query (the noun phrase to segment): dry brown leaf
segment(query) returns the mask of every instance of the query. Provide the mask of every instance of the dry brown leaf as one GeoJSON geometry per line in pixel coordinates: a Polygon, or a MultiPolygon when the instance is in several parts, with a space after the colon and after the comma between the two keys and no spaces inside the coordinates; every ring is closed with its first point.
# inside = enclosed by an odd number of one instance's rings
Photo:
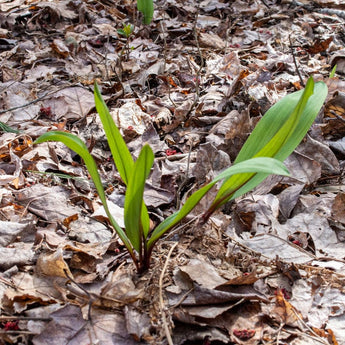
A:
{"type": "Polygon", "coordinates": [[[243,275],[241,276],[239,276],[229,280],[221,285],[217,286],[217,289],[223,286],[230,285],[250,285],[255,283],[258,279],[256,271],[252,271],[254,272],[247,273],[243,273],[243,275]]]}
{"type": "Polygon", "coordinates": [[[300,323],[303,319],[301,314],[286,300],[283,293],[281,289],[277,289],[276,299],[275,302],[275,306],[272,311],[272,313],[279,321],[280,322],[289,326],[296,327],[300,327],[300,323]]]}
{"type": "Polygon", "coordinates": [[[68,266],[63,257],[63,252],[62,248],[58,248],[54,253],[49,254],[47,253],[43,253],[38,257],[36,265],[36,270],[39,275],[57,277],[61,277],[66,278],[70,277],[74,278],[68,266]]]}

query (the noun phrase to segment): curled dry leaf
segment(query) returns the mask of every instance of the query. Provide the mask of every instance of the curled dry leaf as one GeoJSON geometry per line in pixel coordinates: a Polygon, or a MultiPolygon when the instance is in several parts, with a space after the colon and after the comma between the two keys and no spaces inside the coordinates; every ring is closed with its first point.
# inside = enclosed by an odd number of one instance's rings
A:
{"type": "Polygon", "coordinates": [[[56,277],[61,277],[65,278],[70,277],[74,278],[68,266],[63,257],[63,250],[59,247],[53,254],[43,253],[38,257],[36,267],[37,273],[40,275],[56,277]]]}

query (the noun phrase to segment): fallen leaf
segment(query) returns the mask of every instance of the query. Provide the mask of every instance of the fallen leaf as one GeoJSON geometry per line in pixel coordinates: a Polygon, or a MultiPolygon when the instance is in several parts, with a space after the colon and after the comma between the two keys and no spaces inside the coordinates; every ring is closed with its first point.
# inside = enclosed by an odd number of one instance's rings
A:
{"type": "Polygon", "coordinates": [[[37,273],[40,275],[66,278],[70,277],[74,278],[68,266],[63,257],[63,252],[62,248],[58,248],[56,251],[51,254],[47,253],[43,253],[38,257],[36,267],[37,273]]]}

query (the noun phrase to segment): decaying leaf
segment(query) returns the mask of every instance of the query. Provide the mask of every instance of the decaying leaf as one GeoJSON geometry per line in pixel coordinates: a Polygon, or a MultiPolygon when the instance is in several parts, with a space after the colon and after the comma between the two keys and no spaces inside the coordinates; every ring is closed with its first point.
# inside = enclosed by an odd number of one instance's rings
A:
{"type": "Polygon", "coordinates": [[[63,250],[59,247],[56,251],[50,254],[48,253],[42,253],[38,258],[36,268],[39,275],[68,278],[73,276],[68,266],[63,257],[63,250]]]}

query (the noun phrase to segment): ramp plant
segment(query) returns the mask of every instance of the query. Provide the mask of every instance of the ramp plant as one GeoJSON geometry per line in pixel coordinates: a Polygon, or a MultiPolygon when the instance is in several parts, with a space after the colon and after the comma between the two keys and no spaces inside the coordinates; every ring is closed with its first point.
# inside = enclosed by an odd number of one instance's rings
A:
{"type": "Polygon", "coordinates": [[[148,144],[144,145],[137,159],[134,161],[120,133],[113,120],[96,84],[94,86],[94,92],[96,108],[102,122],[113,158],[118,171],[126,187],[124,210],[124,229],[120,227],[110,212],[97,166],[86,146],[77,136],[67,132],[54,131],[45,133],[36,140],[36,144],[48,141],[60,141],[81,156],[92,178],[110,223],[126,247],[139,273],[143,272],[149,268],[151,254],[155,244],[166,232],[170,230],[185,218],[206,194],[218,181],[223,181],[216,196],[209,207],[201,217],[201,222],[206,222],[211,215],[225,203],[250,191],[271,174],[288,175],[288,171],[282,162],[290,155],[304,137],[318,113],[327,95],[327,86],[321,82],[315,83],[310,77],[305,89],[288,95],[272,107],[262,118],[243,146],[232,166],[226,169],[213,180],[192,194],[180,209],[168,217],[154,229],[150,229],[150,221],[148,212],[143,198],[145,182],[149,175],[154,161],[154,153],[148,144]]]}

